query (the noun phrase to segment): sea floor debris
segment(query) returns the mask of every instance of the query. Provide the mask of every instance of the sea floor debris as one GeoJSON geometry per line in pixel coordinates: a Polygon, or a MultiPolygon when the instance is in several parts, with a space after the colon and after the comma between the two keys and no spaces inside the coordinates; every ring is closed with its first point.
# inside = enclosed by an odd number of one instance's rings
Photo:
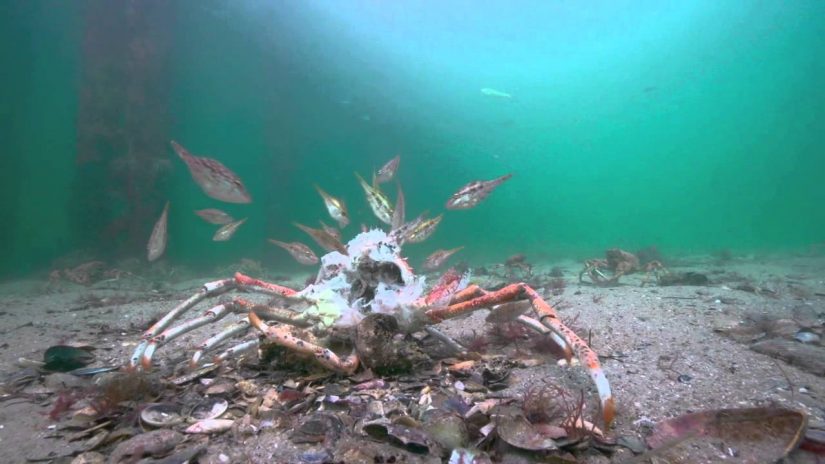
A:
{"type": "MultiPolygon", "coordinates": [[[[123,441],[156,430],[171,430],[185,437],[174,449],[162,442],[142,459],[160,461],[197,456],[200,462],[381,462],[459,462],[472,456],[473,462],[574,462],[594,464],[632,462],[649,451],[644,440],[668,419],[690,411],[771,406],[803,411],[811,418],[799,448],[785,459],[805,464],[822,452],[825,409],[823,375],[806,372],[780,357],[774,359],[749,349],[753,344],[776,339],[795,348],[820,348],[819,342],[798,340],[797,334],[819,333],[825,301],[814,294],[823,290],[814,278],[801,277],[800,268],[810,276],[817,263],[803,261],[788,267],[794,287],[809,287],[808,297],[789,291],[772,278],[743,268],[740,260],[736,268],[719,273],[714,265],[673,266],[675,272],[696,271],[715,276],[710,286],[639,287],[640,276],[629,276],[623,286],[607,288],[567,283],[557,305],[577,332],[588,335],[622,396],[616,425],[606,430],[598,422],[597,406],[587,394],[584,419],[574,433],[586,435],[573,444],[558,436],[575,423],[533,406],[530,388],[548,383],[563,390],[574,406],[589,387],[578,369],[561,369],[549,361],[559,358],[539,353],[538,341],[503,324],[523,310],[517,306],[498,315],[506,320],[485,322],[494,312],[485,311],[445,324],[445,332],[457,340],[474,337],[469,358],[453,358],[433,336],[414,336],[414,342],[431,361],[406,373],[382,376],[366,371],[349,376],[319,370],[245,362],[232,362],[193,372],[176,369],[187,360],[174,350],[161,357],[155,373],[130,378],[116,371],[82,376],[60,373],[45,374],[35,367],[10,368],[21,355],[41,360],[46,347],[72,338],[71,346],[94,345],[96,358],[86,369],[110,366],[134,347],[135,321],[145,321],[168,305],[170,297],[129,299],[114,308],[94,305],[76,313],[53,310],[79,298],[72,293],[58,295],[0,296],[8,314],[0,317],[3,327],[25,326],[6,334],[10,346],[0,349],[4,372],[0,402],[0,439],[21,442],[21,450],[8,450],[9,462],[23,462],[25,457],[62,462],[104,462],[123,441]],[[141,413],[154,404],[172,404],[184,420],[171,426],[156,428],[141,422],[141,413]],[[549,438],[558,449],[529,450],[535,443],[507,442],[514,430],[535,433],[534,440],[549,438]],[[777,289],[777,297],[735,289],[735,283],[747,279],[777,289]],[[49,311],[50,318],[24,325],[30,303],[49,311]],[[209,433],[184,433],[199,420],[220,420],[209,433]],[[213,411],[213,401],[226,400],[226,411],[216,418],[200,413],[213,411]],[[123,379],[103,402],[101,387],[116,378],[123,379]],[[757,327],[728,334],[713,329],[736,327],[740,323],[757,327]],[[68,322],[75,318],[89,323],[76,332],[68,322]],[[758,319],[753,310],[763,309],[774,318],[758,319]],[[130,387],[132,392],[118,400],[116,390],[130,387]],[[518,418],[501,427],[500,416],[518,418]],[[586,436],[599,430],[606,440],[586,436]]],[[[538,283],[551,278],[552,265],[533,263],[538,283]]],[[[500,277],[480,275],[477,280],[490,288],[504,282],[500,277]]],[[[561,263],[562,276],[576,275],[576,263],[561,263]]],[[[187,287],[180,286],[170,298],[181,299],[187,287]]],[[[183,339],[181,347],[200,335],[183,339]]]]}

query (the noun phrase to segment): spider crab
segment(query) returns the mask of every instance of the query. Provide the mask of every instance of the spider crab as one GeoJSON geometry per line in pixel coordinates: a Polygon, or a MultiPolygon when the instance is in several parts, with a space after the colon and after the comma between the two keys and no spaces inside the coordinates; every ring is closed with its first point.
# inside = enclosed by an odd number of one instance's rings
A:
{"type": "Polygon", "coordinates": [[[153,355],[157,348],[194,329],[213,323],[231,314],[243,316],[196,347],[190,361],[192,368],[201,363],[206,353],[215,352],[223,344],[236,337],[247,337],[213,356],[212,363],[258,348],[263,339],[287,350],[309,356],[329,370],[351,375],[366,358],[358,341],[361,324],[374,316],[389,317],[398,322],[391,325],[394,332],[408,334],[423,330],[458,350],[464,348],[435,327],[439,322],[481,309],[495,310],[499,305],[516,300],[530,300],[533,312],[518,316],[516,321],[536,332],[550,336],[563,349],[568,362],[575,356],[588,371],[597,389],[604,421],[609,425],[615,413],[614,399],[596,353],[562,321],[554,309],[535,290],[524,283],[513,283],[495,291],[487,291],[468,282],[469,278],[450,271],[428,289],[423,277],[415,274],[401,253],[403,234],[375,229],[357,234],[343,250],[329,252],[321,258],[320,269],[314,282],[300,291],[263,281],[238,273],[232,278],[207,283],[196,293],[179,304],[145,332],[130,359],[131,368],[151,369],[153,355]],[[240,297],[217,304],[200,315],[173,326],[179,317],[205,299],[223,294],[232,290],[260,293],[275,297],[275,305],[258,305],[240,297]],[[333,351],[329,346],[340,346],[340,340],[349,341],[344,350],[333,351]]]}
{"type": "Polygon", "coordinates": [[[639,257],[629,252],[616,248],[611,248],[606,251],[606,259],[596,259],[586,260],[584,268],[579,272],[579,282],[583,283],[583,277],[586,273],[593,284],[600,285],[612,285],[617,283],[622,276],[642,271],[646,273],[641,285],[644,286],[653,274],[658,282],[661,273],[666,273],[667,269],[660,261],[656,260],[641,264],[639,257]],[[610,278],[602,271],[606,269],[611,272],[610,278]]]}

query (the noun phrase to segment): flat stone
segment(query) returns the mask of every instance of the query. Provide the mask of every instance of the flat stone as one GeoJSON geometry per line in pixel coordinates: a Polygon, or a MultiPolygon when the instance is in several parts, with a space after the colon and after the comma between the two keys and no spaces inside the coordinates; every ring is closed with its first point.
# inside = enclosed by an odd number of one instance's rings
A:
{"type": "Polygon", "coordinates": [[[774,338],[753,344],[750,348],[756,352],[768,355],[772,357],[777,358],[796,366],[808,372],[821,376],[825,376],[825,348],[801,343],[794,341],[774,338]]]}

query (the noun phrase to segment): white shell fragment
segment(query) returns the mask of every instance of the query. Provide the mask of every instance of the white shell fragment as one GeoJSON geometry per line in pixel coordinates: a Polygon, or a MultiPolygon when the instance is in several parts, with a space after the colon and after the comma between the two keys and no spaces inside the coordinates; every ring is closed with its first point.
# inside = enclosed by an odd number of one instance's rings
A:
{"type": "Polygon", "coordinates": [[[234,420],[228,419],[209,419],[196,422],[185,430],[185,433],[196,434],[207,434],[224,432],[230,429],[234,423],[234,420]]]}

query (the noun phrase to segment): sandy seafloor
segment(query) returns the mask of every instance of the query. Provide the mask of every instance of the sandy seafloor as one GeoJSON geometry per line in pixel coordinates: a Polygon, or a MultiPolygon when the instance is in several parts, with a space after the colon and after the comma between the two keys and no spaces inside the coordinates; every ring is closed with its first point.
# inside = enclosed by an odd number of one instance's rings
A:
{"type": "MultiPolygon", "coordinates": [[[[721,264],[708,256],[684,257],[673,263],[672,271],[694,270],[705,273],[711,278],[710,286],[641,286],[642,275],[624,277],[618,286],[606,288],[577,283],[579,263],[571,261],[545,264],[541,268],[562,267],[567,285],[562,294],[547,299],[562,302],[559,312],[565,321],[577,317],[575,326],[592,340],[594,350],[609,357],[602,362],[618,404],[618,415],[610,435],[642,438],[652,423],[692,411],[777,404],[807,412],[813,425],[822,427],[825,416],[825,372],[815,375],[796,366],[753,351],[747,345],[719,332],[761,313],[777,318],[798,318],[800,311],[821,321],[825,314],[825,256],[765,256],[740,257],[721,264]],[[743,282],[771,291],[759,294],[735,288],[743,282]],[[670,370],[662,370],[663,359],[675,359],[670,370]]],[[[40,360],[46,347],[67,342],[97,346],[97,363],[124,363],[149,320],[192,293],[200,283],[229,275],[213,275],[173,283],[151,291],[142,280],[107,281],[86,287],[66,283],[49,287],[45,281],[16,281],[0,284],[0,372],[7,374],[21,369],[15,363],[22,357],[40,360]],[[101,298],[136,299],[130,303],[84,308],[83,299],[92,295],[101,298]]],[[[0,403],[0,463],[18,463],[33,458],[68,455],[79,443],[67,443],[48,416],[53,396],[33,401],[13,397],[0,403]]],[[[271,428],[256,435],[213,437],[200,462],[279,462],[279,446],[290,446],[271,428]]],[[[548,376],[571,375],[552,362],[513,371],[510,388],[516,390],[548,376]]],[[[483,327],[486,309],[468,318],[442,323],[449,333],[456,334],[483,327]]],[[[622,462],[633,454],[620,446],[611,457],[595,450],[579,455],[579,462],[593,463],[622,462]]],[[[171,343],[158,352],[159,359],[205,338],[202,330],[171,343]]],[[[795,452],[789,462],[818,462],[811,454],[795,452]]],[[[497,279],[481,276],[474,280],[482,284],[496,283],[497,279]]],[[[27,388],[43,391],[43,384],[40,380],[27,388]]],[[[291,284],[299,287],[305,276],[296,276],[291,284]]],[[[718,462],[739,462],[732,457],[718,462]]]]}

